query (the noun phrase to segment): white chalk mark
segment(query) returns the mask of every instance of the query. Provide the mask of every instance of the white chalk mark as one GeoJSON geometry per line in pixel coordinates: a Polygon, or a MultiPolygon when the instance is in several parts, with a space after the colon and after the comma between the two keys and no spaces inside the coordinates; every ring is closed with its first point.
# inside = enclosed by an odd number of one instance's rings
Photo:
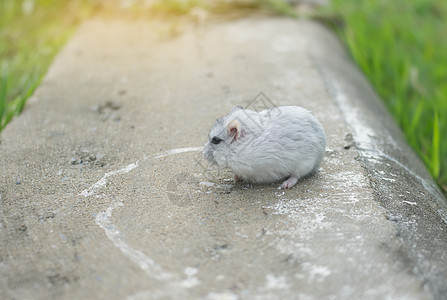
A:
{"type": "Polygon", "coordinates": [[[397,180],[390,178],[382,177],[383,180],[391,182],[395,182],[397,180]]]}
{"type": "MultiPolygon", "coordinates": [[[[114,202],[105,211],[98,213],[95,219],[96,224],[104,230],[109,240],[127,257],[134,262],[145,272],[152,278],[162,281],[168,280],[168,291],[144,291],[128,297],[130,299],[145,299],[149,295],[162,297],[167,295],[177,299],[181,292],[180,288],[191,288],[201,283],[195,276],[197,269],[187,267],[184,272],[187,278],[182,281],[171,273],[163,271],[162,267],[149,257],[142,252],[134,249],[126,242],[123,233],[116,228],[112,221],[112,213],[115,208],[124,206],[124,202],[114,202]]],[[[108,172],[98,181],[89,188],[79,194],[85,197],[94,195],[98,189],[103,188],[107,184],[110,177],[128,173],[139,166],[138,161],[125,167],[115,171],[108,172]]],[[[177,154],[196,151],[201,151],[204,147],[191,147],[187,148],[172,149],[152,157],[155,159],[177,154]]],[[[97,195],[99,197],[105,195],[97,195]]]]}
{"type": "Polygon", "coordinates": [[[404,201],[406,200],[402,201],[402,202],[410,205],[413,206],[413,205],[417,205],[417,203],[416,202],[404,201]]]}
{"type": "MultiPolygon", "coordinates": [[[[89,188],[82,191],[79,195],[86,197],[91,196],[95,194],[97,190],[105,186],[108,182],[108,178],[110,177],[127,173],[138,167],[138,161],[130,164],[123,168],[119,170],[113,171],[107,173],[98,181],[89,188]]],[[[185,148],[180,148],[168,150],[159,154],[154,156],[153,159],[156,159],[172,155],[184,153],[188,152],[201,151],[204,147],[189,147],[185,148]]]]}
{"type": "Polygon", "coordinates": [[[185,153],[186,152],[200,151],[204,148],[202,147],[189,147],[185,148],[181,148],[168,150],[160,154],[155,156],[154,159],[156,159],[172,155],[177,154],[185,153]]]}
{"type": "Polygon", "coordinates": [[[186,279],[181,282],[181,286],[185,288],[192,288],[200,284],[200,282],[195,275],[196,275],[198,271],[196,268],[188,267],[184,269],[184,273],[187,277],[186,279]]]}
{"type": "Polygon", "coordinates": [[[102,228],[105,232],[107,236],[112,242],[115,246],[119,248],[122,253],[127,257],[133,261],[144,271],[150,276],[156,279],[161,280],[170,279],[174,276],[172,274],[164,272],[160,266],[156,264],[154,260],[150,258],[140,251],[136,250],[129,246],[124,239],[123,235],[115,226],[112,221],[112,213],[115,208],[119,206],[124,206],[123,202],[119,202],[113,204],[104,212],[98,214],[95,219],[96,224],[102,228]]]}
{"type": "Polygon", "coordinates": [[[267,289],[286,289],[290,288],[290,286],[287,282],[287,280],[285,276],[276,276],[271,274],[267,274],[266,277],[266,283],[265,285],[267,289]]]}
{"type": "MultiPolygon", "coordinates": [[[[338,104],[355,134],[355,141],[359,144],[358,151],[361,156],[372,162],[374,162],[382,158],[387,159],[397,164],[415,178],[420,181],[424,188],[437,199],[438,202],[444,209],[438,210],[443,220],[447,220],[447,207],[444,202],[443,197],[440,191],[434,183],[434,182],[421,176],[397,159],[377,149],[379,148],[373,138],[375,136],[375,132],[366,124],[358,109],[349,104],[348,99],[342,87],[337,80],[330,80],[325,69],[311,53],[311,57],[321,74],[326,86],[332,90],[332,95],[338,104]]],[[[387,140],[387,143],[393,145],[398,148],[394,139],[390,136],[386,136],[387,140]]]]}
{"type": "Polygon", "coordinates": [[[82,196],[87,197],[92,195],[99,189],[106,185],[108,181],[108,178],[117,175],[119,175],[127,173],[138,167],[138,162],[136,162],[130,164],[123,168],[118,170],[109,172],[107,173],[98,181],[89,188],[84,190],[79,194],[82,196]]]}

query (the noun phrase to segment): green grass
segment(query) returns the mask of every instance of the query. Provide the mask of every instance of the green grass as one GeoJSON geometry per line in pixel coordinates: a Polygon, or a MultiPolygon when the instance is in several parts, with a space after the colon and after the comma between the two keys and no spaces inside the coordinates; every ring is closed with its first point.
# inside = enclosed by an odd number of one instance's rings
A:
{"type": "Polygon", "coordinates": [[[65,1],[49,0],[26,1],[14,0],[0,0],[0,7],[0,62],[0,132],[11,119],[22,111],[26,101],[32,94],[46,71],[54,56],[71,34],[77,21],[68,12],[68,6],[60,3],[65,1]]]}
{"type": "Polygon", "coordinates": [[[360,1],[332,0],[330,8],[322,11],[333,20],[340,20],[335,27],[337,31],[346,44],[353,58],[364,72],[380,96],[385,102],[395,119],[402,129],[408,142],[422,158],[432,175],[444,190],[447,191],[447,139],[441,137],[447,137],[447,21],[447,0],[404,0],[382,1],[378,0],[360,1]]]}

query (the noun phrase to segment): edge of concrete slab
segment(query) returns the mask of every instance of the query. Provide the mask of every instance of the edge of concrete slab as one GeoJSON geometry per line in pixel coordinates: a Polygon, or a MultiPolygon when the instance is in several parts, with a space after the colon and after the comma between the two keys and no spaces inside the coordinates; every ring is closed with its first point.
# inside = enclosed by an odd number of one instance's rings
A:
{"type": "Polygon", "coordinates": [[[447,295],[447,287],[444,282],[447,277],[446,263],[447,229],[447,210],[446,199],[427,171],[420,159],[405,141],[402,133],[379,98],[358,68],[354,65],[339,41],[323,25],[312,25],[326,40],[327,48],[313,47],[310,52],[316,65],[323,77],[328,91],[340,108],[350,131],[346,137],[347,147],[353,146],[358,152],[359,158],[367,173],[376,199],[390,214],[386,217],[397,224],[399,238],[403,248],[402,254],[406,253],[413,264],[413,271],[426,283],[426,287],[435,299],[439,299],[447,295]],[[420,248],[424,251],[415,251],[420,248]]]}

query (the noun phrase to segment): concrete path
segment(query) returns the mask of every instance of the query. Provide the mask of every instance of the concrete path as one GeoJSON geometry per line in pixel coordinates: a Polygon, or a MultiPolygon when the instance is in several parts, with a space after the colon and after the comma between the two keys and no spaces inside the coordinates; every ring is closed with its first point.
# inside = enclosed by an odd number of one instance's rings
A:
{"type": "Polygon", "coordinates": [[[447,299],[447,213],[445,201],[419,161],[402,140],[400,133],[362,76],[352,64],[333,35],[317,23],[278,18],[255,18],[181,27],[182,34],[176,35],[170,24],[132,22],[92,21],[84,24],[56,61],[22,115],[14,120],[2,134],[0,149],[0,294],[2,299],[447,299]],[[201,157],[200,149],[214,120],[228,112],[233,105],[244,105],[256,110],[275,105],[301,105],[312,111],[321,120],[328,137],[327,154],[317,175],[300,182],[291,190],[277,190],[279,184],[263,185],[233,184],[230,171],[213,169],[201,157]]]}

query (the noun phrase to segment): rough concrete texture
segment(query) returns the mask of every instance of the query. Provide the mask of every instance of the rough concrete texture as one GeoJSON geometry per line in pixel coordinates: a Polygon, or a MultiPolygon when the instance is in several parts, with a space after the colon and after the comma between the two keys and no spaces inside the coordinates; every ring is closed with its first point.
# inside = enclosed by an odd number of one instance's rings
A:
{"type": "Polygon", "coordinates": [[[172,29],[169,24],[96,20],[85,23],[57,59],[22,115],[14,120],[3,133],[0,148],[1,166],[0,201],[0,299],[198,299],[445,299],[447,295],[447,223],[445,201],[419,161],[402,140],[400,133],[359,71],[354,67],[333,35],[317,23],[279,18],[251,18],[182,28],[183,33],[175,36],[165,35],[172,29]],[[200,149],[214,120],[237,104],[257,109],[274,105],[300,105],[312,111],[322,122],[328,136],[328,150],[319,172],[290,190],[278,190],[279,183],[264,185],[233,184],[230,171],[211,168],[201,157],[200,149]]]}

